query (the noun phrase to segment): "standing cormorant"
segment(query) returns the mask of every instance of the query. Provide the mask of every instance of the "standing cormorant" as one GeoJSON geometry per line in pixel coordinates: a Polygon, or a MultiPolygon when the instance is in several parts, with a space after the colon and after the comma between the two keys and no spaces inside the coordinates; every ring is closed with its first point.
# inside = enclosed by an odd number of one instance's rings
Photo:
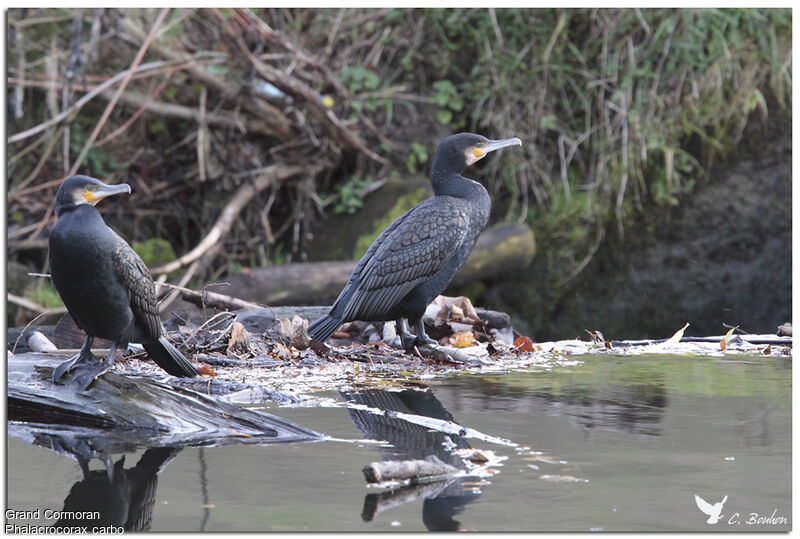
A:
{"type": "Polygon", "coordinates": [[[460,176],[465,169],[489,153],[504,147],[522,145],[520,139],[490,140],[478,134],[461,133],[446,138],[439,145],[433,160],[431,179],[434,196],[422,202],[398,218],[378,236],[361,259],[328,314],[309,325],[309,335],[322,342],[330,337],[342,323],[353,320],[376,321],[397,320],[397,331],[405,350],[417,344],[437,344],[425,334],[422,317],[429,303],[442,293],[469,256],[480,233],[487,223],[490,211],[490,196],[479,182],[460,176]],[[409,333],[409,322],[413,327],[416,335],[409,333]]]}
{"type": "Polygon", "coordinates": [[[142,343],[149,356],[163,369],[173,376],[193,377],[199,374],[194,367],[162,334],[153,280],[145,264],[126,242],[107,226],[94,205],[107,196],[132,192],[127,184],[107,185],[94,178],[78,175],[65,179],[57,191],[55,208],[58,220],[49,237],[51,275],[53,283],[74,321],[87,334],[80,353],[55,367],[53,381],[59,380],[65,373],[75,370],[74,378],[83,390],[112,367],[117,347],[125,348],[130,341],[142,343]],[[89,350],[95,337],[112,340],[110,352],[102,363],[89,350]]]}

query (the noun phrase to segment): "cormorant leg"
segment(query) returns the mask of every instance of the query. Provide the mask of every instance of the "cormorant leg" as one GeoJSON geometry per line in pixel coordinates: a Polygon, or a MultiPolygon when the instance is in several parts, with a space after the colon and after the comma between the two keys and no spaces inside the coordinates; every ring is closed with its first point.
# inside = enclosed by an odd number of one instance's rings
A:
{"type": "Polygon", "coordinates": [[[410,333],[407,319],[403,318],[396,319],[396,326],[397,334],[400,339],[401,345],[405,351],[409,351],[416,345],[417,338],[414,334],[410,333]]]}
{"type": "Polygon", "coordinates": [[[414,330],[416,337],[417,344],[422,345],[438,345],[439,343],[435,340],[429,337],[425,331],[424,324],[422,318],[419,318],[414,324],[414,330]]]}
{"type": "Polygon", "coordinates": [[[82,365],[77,368],[74,377],[75,382],[79,385],[80,389],[84,390],[88,388],[96,378],[109,371],[113,365],[115,355],[118,344],[113,341],[109,353],[104,361],[91,365],[82,365]]]}
{"type": "Polygon", "coordinates": [[[91,352],[91,348],[94,338],[92,335],[86,335],[83,345],[79,353],[58,365],[54,370],[52,379],[54,383],[63,377],[63,375],[84,364],[91,364],[92,362],[97,360],[91,352]]]}

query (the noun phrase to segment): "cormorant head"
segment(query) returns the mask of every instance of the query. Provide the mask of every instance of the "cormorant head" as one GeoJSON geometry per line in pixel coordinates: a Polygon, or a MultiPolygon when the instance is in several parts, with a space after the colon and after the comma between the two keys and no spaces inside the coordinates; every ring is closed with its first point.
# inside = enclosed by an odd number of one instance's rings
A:
{"type": "Polygon", "coordinates": [[[522,146],[520,138],[513,138],[498,140],[491,140],[481,135],[470,133],[459,133],[445,138],[438,146],[433,163],[433,173],[460,173],[468,167],[495,150],[511,146],[522,146]]]}
{"type": "Polygon", "coordinates": [[[80,175],[76,175],[67,178],[63,181],[58,190],[56,196],[56,213],[59,217],[63,212],[67,210],[83,204],[88,204],[93,206],[106,197],[122,193],[130,193],[132,188],[127,184],[109,185],[105,184],[99,180],[88,176],[80,175]]]}

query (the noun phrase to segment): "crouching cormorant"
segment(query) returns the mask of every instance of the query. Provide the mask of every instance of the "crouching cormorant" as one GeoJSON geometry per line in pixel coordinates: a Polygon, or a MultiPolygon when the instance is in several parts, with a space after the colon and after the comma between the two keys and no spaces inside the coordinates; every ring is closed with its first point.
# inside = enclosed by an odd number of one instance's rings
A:
{"type": "Polygon", "coordinates": [[[485,228],[490,212],[490,196],[479,182],[460,176],[465,169],[489,153],[504,147],[522,145],[520,139],[490,140],[478,134],[461,133],[446,138],[439,145],[433,160],[431,179],[434,196],[422,202],[398,218],[378,236],[360,260],[328,314],[309,325],[309,334],[314,339],[325,342],[342,323],[353,320],[372,321],[397,320],[397,330],[404,348],[409,349],[416,344],[437,344],[425,334],[422,317],[429,303],[442,293],[469,256],[480,232],[485,228]],[[409,333],[409,323],[413,326],[416,335],[409,333]]]}
{"type": "Polygon", "coordinates": [[[78,327],[86,332],[86,338],[79,353],[56,367],[53,373],[53,382],[75,369],[75,380],[83,390],[95,379],[111,368],[117,348],[125,348],[130,341],[142,343],[149,356],[164,370],[174,376],[192,377],[199,374],[194,367],[163,335],[157,307],[154,282],[146,265],[127,243],[107,226],[94,205],[107,196],[132,192],[127,184],[107,185],[94,178],[78,175],[65,179],[57,191],[55,208],[58,220],[49,237],[51,275],[53,284],[78,327]],[[112,344],[108,355],[102,363],[92,354],[90,348],[95,337],[111,340],[112,344]]]}

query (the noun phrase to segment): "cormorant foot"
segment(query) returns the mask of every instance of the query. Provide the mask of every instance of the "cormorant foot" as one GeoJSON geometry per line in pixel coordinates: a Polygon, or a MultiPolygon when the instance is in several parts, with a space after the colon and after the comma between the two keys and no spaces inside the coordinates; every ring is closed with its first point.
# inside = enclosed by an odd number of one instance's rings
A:
{"type": "Polygon", "coordinates": [[[416,337],[416,343],[421,346],[424,345],[434,346],[438,346],[439,342],[431,338],[425,334],[419,335],[419,333],[416,337]]]}
{"type": "Polygon", "coordinates": [[[88,350],[81,350],[79,353],[67,360],[57,365],[53,371],[52,380],[55,383],[68,373],[75,369],[85,365],[89,366],[98,363],[98,359],[88,350]]]}
{"type": "Polygon", "coordinates": [[[111,366],[105,362],[101,362],[96,364],[82,365],[79,366],[75,369],[74,380],[79,386],[81,390],[86,390],[91,385],[94,380],[111,369],[111,366]]]}
{"type": "Polygon", "coordinates": [[[417,336],[410,333],[403,333],[398,335],[402,348],[405,352],[410,353],[417,344],[417,336]]]}
{"type": "Polygon", "coordinates": [[[410,333],[406,333],[398,336],[403,350],[409,353],[413,351],[415,347],[422,346],[437,346],[440,344],[426,335],[423,337],[410,333]]]}
{"type": "Polygon", "coordinates": [[[416,334],[416,340],[418,345],[425,345],[438,346],[439,342],[433,339],[428,336],[425,330],[423,321],[420,318],[414,325],[414,330],[416,334]]]}

